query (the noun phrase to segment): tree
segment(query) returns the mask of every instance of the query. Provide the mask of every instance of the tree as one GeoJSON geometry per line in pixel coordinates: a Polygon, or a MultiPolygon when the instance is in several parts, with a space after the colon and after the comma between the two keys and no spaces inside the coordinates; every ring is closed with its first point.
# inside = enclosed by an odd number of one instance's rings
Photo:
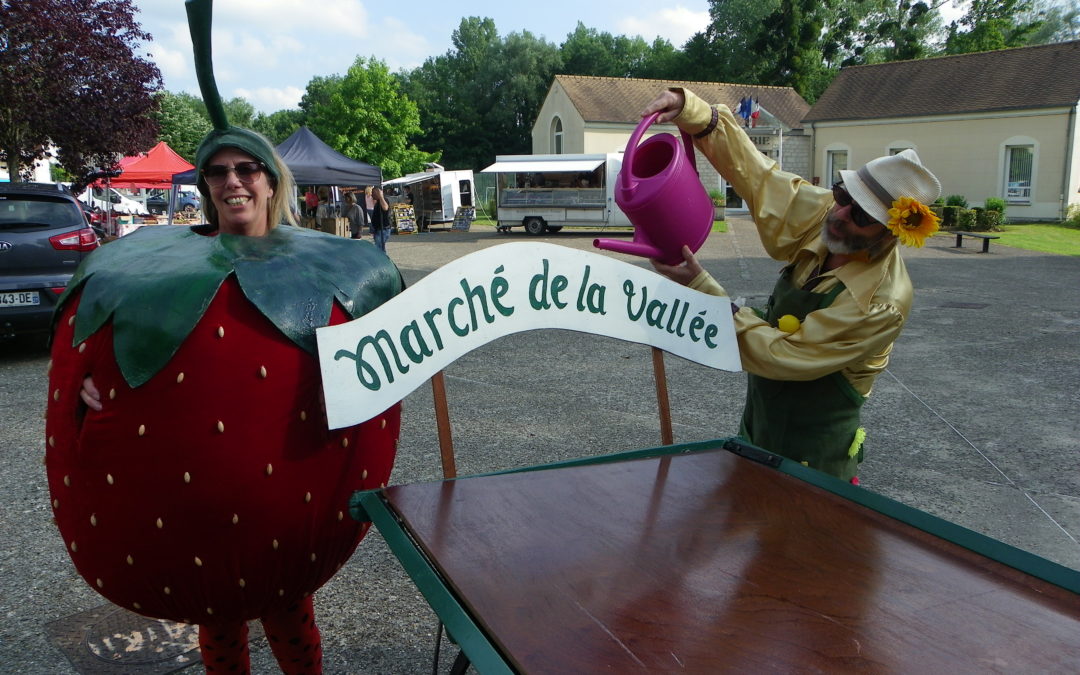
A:
{"type": "Polygon", "coordinates": [[[1028,39],[1028,45],[1046,44],[1080,39],[1080,0],[1033,0],[1030,9],[1018,15],[1020,22],[1030,24],[1039,21],[1040,25],[1030,35],[1028,39]]]}
{"type": "Polygon", "coordinates": [[[499,54],[495,61],[487,64],[482,73],[482,81],[490,88],[491,106],[482,112],[483,129],[488,130],[497,145],[489,146],[488,154],[476,157],[481,165],[492,162],[497,154],[529,154],[532,150],[532,128],[554,76],[558,72],[561,61],[556,47],[528,31],[508,35],[498,50],[499,54]]]}
{"type": "Polygon", "coordinates": [[[33,161],[47,157],[52,146],[59,148],[58,160],[72,175],[83,175],[98,166],[112,166],[120,156],[144,151],[153,146],[158,130],[153,114],[157,102],[153,95],[161,86],[160,71],[150,62],[134,55],[135,46],[152,38],[138,26],[130,0],[0,0],[0,159],[7,161],[12,181],[27,176],[33,161]]]}
{"type": "Polygon", "coordinates": [[[690,80],[727,82],[736,83],[754,83],[755,74],[761,67],[760,55],[755,52],[754,44],[762,33],[764,20],[780,7],[780,0],[710,0],[710,22],[703,32],[693,35],[683,47],[684,60],[682,78],[690,80]]]}
{"type": "Polygon", "coordinates": [[[212,129],[211,125],[200,100],[188,94],[177,95],[164,90],[158,96],[159,107],[156,117],[160,130],[159,138],[164,141],[176,152],[189,161],[193,162],[196,150],[203,137],[212,129]],[[199,114],[188,99],[194,99],[202,108],[204,114],[199,114]]]}
{"type": "Polygon", "coordinates": [[[444,164],[451,168],[469,168],[477,170],[501,150],[505,140],[495,137],[490,129],[485,127],[485,115],[495,103],[492,75],[499,66],[498,61],[501,44],[494,22],[489,18],[469,17],[463,19],[452,35],[453,49],[443,55],[428,58],[419,68],[399,75],[403,90],[417,105],[423,128],[417,140],[424,147],[441,149],[444,164]]]}
{"type": "Polygon", "coordinates": [[[823,14],[827,6],[814,0],[781,0],[778,8],[766,17],[752,47],[759,60],[755,68],[757,84],[781,86],[791,86],[808,101],[816,100],[830,79],[825,72],[820,40],[824,26],[823,14]]]}
{"type": "Polygon", "coordinates": [[[266,136],[274,145],[278,145],[289,137],[298,129],[305,124],[305,114],[299,109],[280,110],[268,115],[259,113],[252,122],[252,129],[266,136]]]}
{"type": "Polygon", "coordinates": [[[1042,24],[1042,18],[1024,19],[1032,8],[1032,0],[971,0],[968,11],[959,21],[950,25],[945,47],[945,54],[962,54],[1025,46],[1042,24]]]}
{"type": "Polygon", "coordinates": [[[251,128],[255,117],[255,107],[245,99],[241,97],[235,97],[223,102],[223,106],[230,124],[240,127],[247,128],[251,128]]]}
{"type": "Polygon", "coordinates": [[[358,57],[345,76],[338,78],[315,78],[301,104],[308,107],[307,121],[312,131],[329,145],[349,157],[380,166],[386,179],[423,169],[425,163],[437,160],[437,155],[420,150],[408,140],[421,132],[416,104],[403,95],[383,61],[358,57]]]}
{"type": "Polygon", "coordinates": [[[559,50],[562,63],[561,72],[567,74],[614,77],[639,77],[649,60],[651,48],[641,37],[614,36],[606,32],[601,33],[578,22],[574,32],[569,34],[559,50]]]}

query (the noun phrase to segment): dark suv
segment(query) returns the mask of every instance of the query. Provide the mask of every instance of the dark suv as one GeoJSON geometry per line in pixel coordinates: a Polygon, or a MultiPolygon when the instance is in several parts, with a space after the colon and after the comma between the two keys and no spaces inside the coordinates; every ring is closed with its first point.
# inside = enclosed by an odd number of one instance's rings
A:
{"type": "Polygon", "coordinates": [[[75,198],[61,186],[37,183],[0,183],[0,338],[7,338],[17,334],[47,330],[59,295],[65,289],[76,268],[86,255],[100,245],[99,240],[75,198]]]}

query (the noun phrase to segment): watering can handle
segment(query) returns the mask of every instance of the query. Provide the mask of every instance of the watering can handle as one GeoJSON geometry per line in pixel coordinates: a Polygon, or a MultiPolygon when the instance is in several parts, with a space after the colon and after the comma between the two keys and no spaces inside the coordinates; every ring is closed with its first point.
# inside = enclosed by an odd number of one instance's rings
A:
{"type": "MultiPolygon", "coordinates": [[[[661,112],[655,112],[644,118],[636,127],[628,141],[624,154],[623,165],[632,166],[634,153],[645,130],[655,122],[661,112]]],[[[692,138],[687,132],[680,130],[686,153],[696,174],[698,174],[692,138]]],[[[621,171],[619,177],[621,190],[632,190],[634,185],[630,182],[630,171],[621,171]]]]}
{"type": "MultiPolygon", "coordinates": [[[[633,166],[633,159],[634,153],[645,130],[654,123],[660,112],[655,112],[642,119],[632,133],[627,143],[626,149],[624,153],[623,166],[628,167],[633,166]]],[[[622,170],[619,177],[620,183],[620,188],[624,190],[632,190],[634,186],[630,180],[630,171],[622,170]]]]}
{"type": "Polygon", "coordinates": [[[692,137],[687,132],[680,129],[681,134],[687,156],[696,175],[700,175],[697,168],[693,142],[692,137]]]}

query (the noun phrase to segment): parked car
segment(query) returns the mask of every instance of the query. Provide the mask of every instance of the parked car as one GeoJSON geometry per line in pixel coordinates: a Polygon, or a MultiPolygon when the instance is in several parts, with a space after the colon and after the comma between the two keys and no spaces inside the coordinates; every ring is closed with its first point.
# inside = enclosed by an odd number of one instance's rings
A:
{"type": "Polygon", "coordinates": [[[63,292],[83,258],[100,245],[99,239],[74,196],[60,185],[36,183],[0,183],[0,339],[20,334],[48,330],[59,295],[63,292]]]}
{"type": "MultiPolygon", "coordinates": [[[[177,191],[177,195],[174,201],[174,212],[195,213],[201,209],[201,201],[198,195],[193,193],[187,192],[177,191]]],[[[167,201],[169,190],[158,190],[150,193],[146,200],[146,206],[151,214],[163,214],[167,213],[167,201]]]]}

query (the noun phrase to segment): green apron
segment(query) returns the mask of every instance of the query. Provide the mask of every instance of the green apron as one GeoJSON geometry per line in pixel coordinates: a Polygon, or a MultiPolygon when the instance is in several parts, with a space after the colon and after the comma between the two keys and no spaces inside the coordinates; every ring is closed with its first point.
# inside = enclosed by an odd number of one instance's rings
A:
{"type": "MultiPolygon", "coordinates": [[[[839,371],[812,381],[780,381],[749,374],[747,397],[739,435],[757,446],[846,480],[855,476],[863,454],[861,447],[855,457],[848,454],[860,422],[860,409],[865,399],[839,371]]],[[[788,266],[780,276],[762,318],[775,327],[780,316],[791,314],[802,322],[811,311],[829,306],[845,286],[841,283],[826,293],[803,290],[791,283],[792,267],[788,266]]]]}

